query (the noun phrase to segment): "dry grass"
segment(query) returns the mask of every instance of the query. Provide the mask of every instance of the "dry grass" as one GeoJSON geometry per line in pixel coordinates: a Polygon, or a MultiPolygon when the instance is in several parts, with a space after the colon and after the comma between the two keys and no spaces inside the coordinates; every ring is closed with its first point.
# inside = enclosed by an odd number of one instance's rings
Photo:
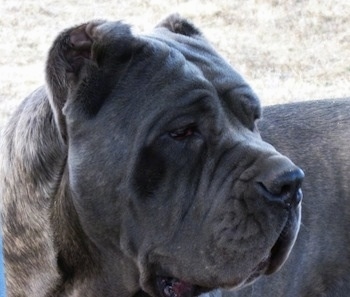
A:
{"type": "Polygon", "coordinates": [[[189,18],[201,29],[217,48],[245,77],[260,96],[264,105],[275,103],[318,98],[350,96],[350,2],[346,0],[325,1],[319,0],[288,0],[284,1],[274,0],[228,0],[204,1],[194,0],[182,1],[171,0],[167,1],[155,0],[108,1],[70,0],[63,1],[53,0],[19,0],[15,1],[0,0],[0,41],[0,127],[22,97],[43,83],[43,68],[47,51],[53,39],[59,31],[72,25],[96,18],[112,19],[123,19],[142,31],[149,30],[169,13],[178,12],[189,18]]]}

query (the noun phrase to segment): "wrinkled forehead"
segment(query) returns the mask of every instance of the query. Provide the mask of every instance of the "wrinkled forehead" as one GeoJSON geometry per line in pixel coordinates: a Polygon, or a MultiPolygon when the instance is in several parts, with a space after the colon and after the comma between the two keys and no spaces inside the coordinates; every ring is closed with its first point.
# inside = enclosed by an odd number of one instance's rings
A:
{"type": "Polygon", "coordinates": [[[249,97],[250,100],[254,101],[256,105],[259,105],[259,100],[257,96],[240,74],[221,56],[217,52],[205,38],[200,35],[190,36],[175,33],[164,27],[156,27],[151,34],[152,38],[157,39],[167,44],[178,51],[190,62],[197,66],[202,72],[205,78],[211,82],[219,94],[225,94],[234,91],[236,95],[241,95],[249,97]]]}
{"type": "MultiPolygon", "coordinates": [[[[171,117],[180,111],[186,112],[195,105],[209,109],[216,110],[220,104],[216,90],[208,79],[203,75],[202,70],[197,66],[188,60],[181,51],[160,39],[151,36],[137,35],[137,42],[142,45],[136,50],[121,77],[115,78],[116,86],[111,92],[109,96],[110,100],[105,104],[104,109],[107,113],[112,115],[111,110],[118,113],[118,118],[124,118],[124,114],[134,113],[139,114],[144,122],[148,120],[153,121],[154,118],[163,117],[171,117]]],[[[132,124],[126,117],[125,122],[132,124]]],[[[112,69],[115,65],[110,65],[112,69]]]]}
{"type": "Polygon", "coordinates": [[[180,48],[171,43],[153,36],[140,36],[140,37],[146,45],[142,54],[137,58],[141,60],[134,61],[135,66],[138,70],[139,76],[137,79],[141,88],[146,87],[144,88],[150,87],[152,93],[156,88],[160,93],[163,89],[169,94],[173,88],[176,93],[183,91],[205,90],[210,93],[216,94],[216,90],[211,81],[207,79],[200,67],[192,62],[184,53],[180,48]]]}
{"type": "Polygon", "coordinates": [[[146,56],[143,52],[145,64],[150,64],[153,70],[153,74],[157,72],[154,70],[174,72],[178,70],[192,74],[193,77],[200,77],[204,80],[207,80],[202,71],[200,67],[192,62],[185,53],[185,52],[181,50],[182,48],[172,43],[167,39],[162,39],[155,36],[150,36],[142,35],[138,37],[143,40],[146,45],[146,56]]]}

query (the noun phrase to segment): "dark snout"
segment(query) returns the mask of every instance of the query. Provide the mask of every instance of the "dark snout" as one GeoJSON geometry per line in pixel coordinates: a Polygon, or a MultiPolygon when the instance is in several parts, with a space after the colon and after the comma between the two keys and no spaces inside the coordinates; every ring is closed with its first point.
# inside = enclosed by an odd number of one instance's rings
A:
{"type": "Polygon", "coordinates": [[[298,167],[293,164],[288,158],[281,156],[274,156],[266,159],[261,166],[261,174],[256,177],[255,184],[257,191],[267,200],[273,203],[278,203],[286,207],[297,206],[301,201],[302,197],[301,186],[304,176],[304,172],[298,167]]]}

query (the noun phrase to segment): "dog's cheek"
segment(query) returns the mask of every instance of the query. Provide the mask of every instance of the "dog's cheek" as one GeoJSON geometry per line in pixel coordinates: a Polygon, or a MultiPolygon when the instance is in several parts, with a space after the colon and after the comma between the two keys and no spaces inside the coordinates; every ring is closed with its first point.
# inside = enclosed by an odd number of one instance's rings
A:
{"type": "Polygon", "coordinates": [[[187,172],[191,175],[195,175],[194,171],[201,168],[200,163],[204,162],[202,159],[206,154],[206,148],[203,139],[199,139],[190,141],[177,142],[167,137],[159,139],[150,146],[143,148],[139,155],[134,171],[133,188],[135,189],[137,196],[144,198],[156,197],[157,191],[163,183],[167,185],[167,189],[173,193],[180,187],[181,180],[184,182],[183,187],[187,183],[181,177],[187,172]],[[177,186],[173,182],[175,178],[177,181],[177,186]]]}
{"type": "Polygon", "coordinates": [[[154,149],[147,147],[149,148],[144,148],[140,154],[137,164],[135,168],[134,183],[134,189],[136,189],[137,195],[140,197],[151,197],[158,188],[162,181],[166,175],[166,168],[165,163],[163,159],[160,155],[156,153],[154,149]]]}

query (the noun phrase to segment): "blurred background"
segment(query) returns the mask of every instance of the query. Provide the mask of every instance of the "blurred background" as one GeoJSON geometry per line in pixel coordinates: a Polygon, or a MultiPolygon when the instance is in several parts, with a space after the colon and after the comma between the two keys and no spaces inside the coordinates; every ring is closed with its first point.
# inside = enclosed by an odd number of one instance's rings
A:
{"type": "Polygon", "coordinates": [[[177,12],[188,18],[199,27],[216,48],[246,79],[252,86],[260,97],[263,105],[311,99],[343,97],[350,95],[350,1],[346,0],[305,1],[301,0],[218,0],[204,1],[194,0],[182,1],[170,0],[166,1],[154,0],[105,1],[79,0],[24,0],[0,0],[0,128],[4,123],[10,114],[23,98],[36,88],[44,83],[44,68],[47,52],[55,36],[65,28],[93,19],[123,20],[133,25],[135,32],[146,32],[151,30],[158,22],[171,13],[177,12]]]}

